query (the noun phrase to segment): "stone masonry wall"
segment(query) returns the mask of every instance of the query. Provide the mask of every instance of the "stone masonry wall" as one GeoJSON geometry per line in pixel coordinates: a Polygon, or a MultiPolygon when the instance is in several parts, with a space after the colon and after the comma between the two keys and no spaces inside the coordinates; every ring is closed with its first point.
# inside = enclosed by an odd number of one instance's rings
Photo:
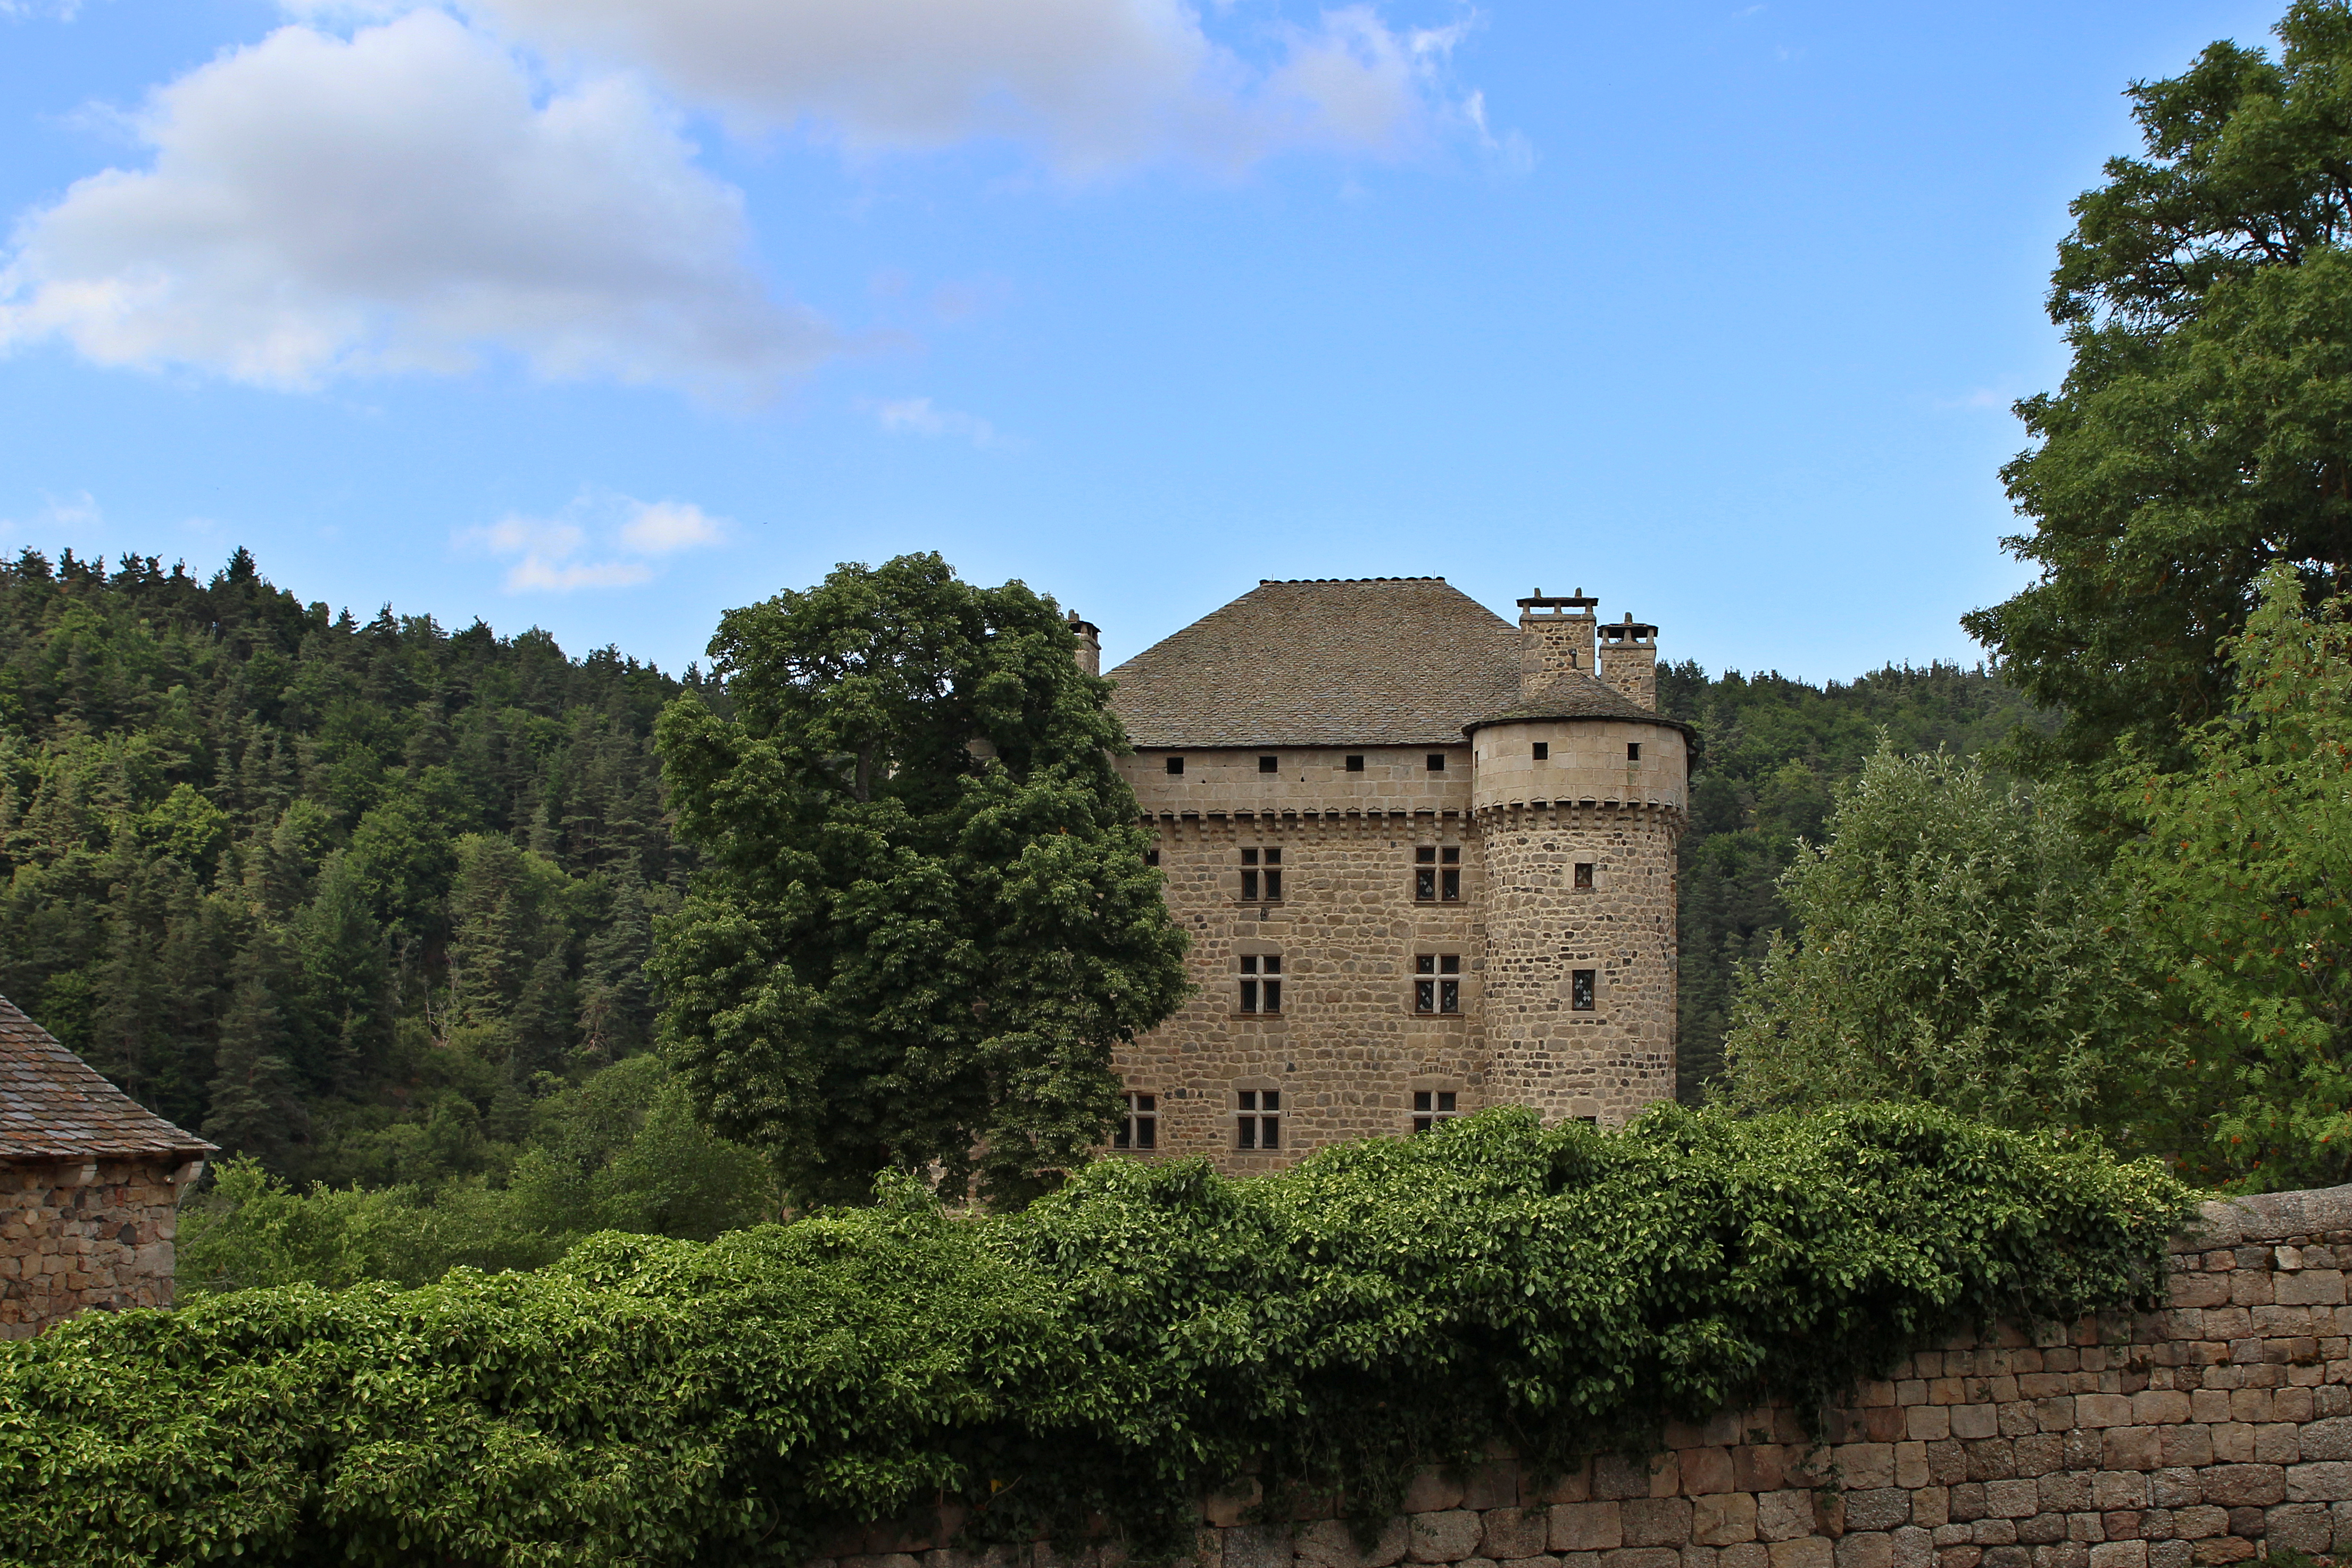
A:
{"type": "MultiPolygon", "coordinates": [[[[1466,1475],[1423,1472],[1372,1550],[1362,1551],[1329,1508],[1304,1508],[1286,1520],[1256,1519],[1251,1495],[1206,1500],[1190,1568],[1367,1568],[1445,1563],[1464,1568],[2218,1568],[2282,1551],[2352,1552],[2352,1312],[2345,1289],[2352,1255],[2352,1186],[2208,1206],[2201,1231],[2175,1244],[2169,1311],[2094,1320],[2032,1336],[2008,1331],[1919,1353],[1827,1416],[1826,1442],[1811,1445],[1790,1409],[1727,1411],[1701,1425],[1669,1425],[1664,1450],[1642,1462],[1605,1455],[1547,1480],[1500,1454],[1466,1475]]],[[[1125,1548],[1110,1540],[976,1552],[945,1548],[960,1518],[848,1531],[808,1568],[1122,1568],[1125,1548]]]]}
{"type": "Polygon", "coordinates": [[[1487,940],[1483,994],[1485,1031],[1495,1058],[1489,1090],[1496,1102],[1533,1105],[1548,1123],[1572,1115],[1615,1126],[1675,1092],[1675,841],[1682,818],[1671,810],[1585,807],[1485,810],[1478,820],[1484,852],[1487,940]],[[1596,983],[1591,1009],[1574,1009],[1572,976],[1590,970],[1596,983]],[[1592,865],[1591,888],[1575,886],[1576,864],[1592,865]]]}
{"type": "Polygon", "coordinates": [[[118,1310],[173,1304],[176,1205],[182,1185],[200,1167],[178,1166],[170,1158],[0,1162],[0,1339],[28,1339],[51,1323],[88,1309],[118,1310]]]}
{"type": "Polygon", "coordinates": [[[1198,989],[1172,1018],[1117,1052],[1115,1065],[1128,1089],[1157,1097],[1160,1157],[1207,1154],[1232,1175],[1280,1169],[1304,1153],[1334,1142],[1410,1132],[1413,1090],[1452,1092],[1462,1112],[1483,1106],[1488,1055],[1478,1018],[1481,954],[1479,844],[1461,813],[1371,811],[1345,816],[1236,812],[1158,821],[1157,844],[1171,910],[1192,936],[1187,972],[1198,989]],[[1244,1089],[1282,1092],[1282,1152],[1244,1154],[1234,1146],[1237,1092],[1244,1089]],[[1421,1015],[1413,1008],[1414,959],[1421,954],[1460,957],[1461,1012],[1421,1015]],[[1280,1014],[1243,1014],[1237,1006],[1240,955],[1280,955],[1285,998],[1280,1014]],[[1459,849],[1464,896],[1456,903],[1417,904],[1412,895],[1417,846],[1459,849]],[[1282,850],[1285,898],[1245,903],[1239,898],[1240,849],[1282,850]]]}

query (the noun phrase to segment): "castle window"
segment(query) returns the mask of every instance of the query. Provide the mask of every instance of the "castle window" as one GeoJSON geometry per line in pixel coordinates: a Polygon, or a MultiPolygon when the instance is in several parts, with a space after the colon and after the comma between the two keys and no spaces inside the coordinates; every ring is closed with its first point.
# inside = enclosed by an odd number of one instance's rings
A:
{"type": "Polygon", "coordinates": [[[1426,754],[1426,770],[1432,772],[1444,772],[1446,767],[1446,758],[1444,753],[1426,754]]]}
{"type": "Polygon", "coordinates": [[[1416,864],[1414,886],[1414,895],[1417,902],[1435,902],[1437,886],[1436,851],[1434,845],[1416,848],[1415,854],[1416,864]]]}
{"type": "Polygon", "coordinates": [[[1458,1092],[1451,1091],[1414,1091],[1412,1129],[1415,1134],[1427,1133],[1436,1123],[1454,1118],[1457,1113],[1458,1092]]]}
{"type": "Polygon", "coordinates": [[[1419,955],[1415,961],[1414,1007],[1417,1013],[1456,1014],[1460,1012],[1460,958],[1458,955],[1419,955]]]}
{"type": "Polygon", "coordinates": [[[1278,757],[1262,755],[1257,758],[1258,771],[1262,774],[1271,774],[1277,773],[1279,769],[1278,757]]]}
{"type": "Polygon", "coordinates": [[[1460,847],[1421,846],[1415,852],[1414,897],[1417,902],[1458,902],[1461,896],[1460,847]]]}
{"type": "Polygon", "coordinates": [[[1597,972],[1591,969],[1577,969],[1570,972],[1570,1006],[1572,1010],[1586,1011],[1595,1010],[1595,997],[1597,972]]]}
{"type": "Polygon", "coordinates": [[[1573,886],[1576,890],[1589,891],[1594,888],[1594,865],[1590,862],[1576,862],[1573,868],[1573,886]]]}
{"type": "Polygon", "coordinates": [[[1241,850],[1241,898],[1243,902],[1279,901],[1283,898],[1281,862],[1282,851],[1277,847],[1264,848],[1245,847],[1241,850]],[[1265,870],[1260,871],[1261,860],[1265,870]]]}
{"type": "Polygon", "coordinates": [[[1532,749],[1533,759],[1537,761],[1544,761],[1549,759],[1549,742],[1538,741],[1533,743],[1532,749]]]}
{"type": "Polygon", "coordinates": [[[1181,776],[1184,771],[1184,758],[1181,756],[1170,756],[1165,760],[1165,771],[1169,776],[1181,776]]]}
{"type": "Polygon", "coordinates": [[[1281,1008],[1281,957],[1276,955],[1242,955],[1239,959],[1239,1010],[1246,1014],[1279,1012],[1281,1008]]]}
{"type": "Polygon", "coordinates": [[[1360,755],[1348,755],[1345,759],[1345,771],[1359,773],[1364,771],[1364,758],[1360,755]]]}
{"type": "Polygon", "coordinates": [[[1156,1148],[1156,1094],[1130,1092],[1124,1095],[1123,1113],[1113,1136],[1113,1147],[1117,1149],[1151,1150],[1156,1148]]]}
{"type": "Polygon", "coordinates": [[[1641,747],[1639,743],[1629,743],[1627,747],[1627,759],[1631,762],[1639,761],[1641,757],[1641,747]]]}
{"type": "Polygon", "coordinates": [[[1459,863],[1461,853],[1459,847],[1445,847],[1441,850],[1440,902],[1457,902],[1461,896],[1461,887],[1459,863]]]}
{"type": "Polygon", "coordinates": [[[1144,852],[1144,862],[1147,867],[1159,867],[1160,852],[1157,848],[1149,850],[1144,852]]]}
{"type": "Polygon", "coordinates": [[[1281,1094],[1279,1091],[1244,1091],[1237,1092],[1238,1105],[1236,1147],[1242,1150],[1277,1150],[1281,1147],[1280,1132],[1281,1094]]]}

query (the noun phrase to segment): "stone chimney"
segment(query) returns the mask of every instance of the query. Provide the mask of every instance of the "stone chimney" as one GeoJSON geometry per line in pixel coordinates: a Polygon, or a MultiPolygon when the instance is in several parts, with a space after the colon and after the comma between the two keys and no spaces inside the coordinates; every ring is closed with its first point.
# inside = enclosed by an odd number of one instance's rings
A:
{"type": "Polygon", "coordinates": [[[1599,679],[1644,708],[1655,711],[1657,705],[1655,678],[1657,626],[1635,622],[1628,612],[1622,623],[1604,624],[1599,628],[1599,679]]]}
{"type": "Polygon", "coordinates": [[[1068,612],[1068,622],[1077,643],[1076,660],[1082,670],[1089,675],[1100,675],[1099,628],[1083,620],[1076,612],[1068,612]]]}
{"type": "Polygon", "coordinates": [[[1572,670],[1594,674],[1595,622],[1593,609],[1598,600],[1582,596],[1580,588],[1570,597],[1545,597],[1538,587],[1531,597],[1519,600],[1521,640],[1521,697],[1530,698],[1563,673],[1572,670]]]}

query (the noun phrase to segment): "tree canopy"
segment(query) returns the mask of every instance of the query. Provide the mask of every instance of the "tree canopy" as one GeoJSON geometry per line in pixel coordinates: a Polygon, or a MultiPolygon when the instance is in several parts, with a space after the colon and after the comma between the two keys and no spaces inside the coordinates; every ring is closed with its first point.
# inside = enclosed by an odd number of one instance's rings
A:
{"type": "Polygon", "coordinates": [[[1045,1188],[1107,1138],[1118,1095],[1111,1049],[1169,1014],[1183,994],[1183,937],[1166,910],[1134,798],[1111,763],[1128,747],[1101,681],[1077,667],[1075,635],[1055,606],[1015,581],[992,590],[961,582],[936,554],[839,568],[818,587],[728,612],[709,647],[729,710],[687,693],[665,711],[656,732],[679,833],[702,857],[690,895],[659,930],[653,968],[665,987],[664,1042],[712,1126],[769,1153],[801,1201],[856,1201],[878,1171],[937,1169],[943,1190],[963,1194],[976,1174],[992,1197],[1015,1201],[1045,1188]]]}
{"type": "Polygon", "coordinates": [[[2217,42],[2184,75],[2129,89],[2146,156],[2111,160],[2105,183],[2080,196],[2053,278],[2049,312],[2067,331],[2074,361],[2061,390],[2016,405],[2036,444],[2002,470],[2011,501],[2033,527],[2006,547],[2041,570],[2032,586],[1965,621],[2026,695],[2067,712],[2058,745],[2027,751],[2044,764],[2095,764],[2120,735],[2163,748],[2227,707],[2233,676],[2221,644],[2246,623],[2259,574],[2276,562],[2291,567],[2313,603],[2352,586],[2352,6],[2344,0],[2297,0],[2279,26],[2281,55],[2217,42]]]}

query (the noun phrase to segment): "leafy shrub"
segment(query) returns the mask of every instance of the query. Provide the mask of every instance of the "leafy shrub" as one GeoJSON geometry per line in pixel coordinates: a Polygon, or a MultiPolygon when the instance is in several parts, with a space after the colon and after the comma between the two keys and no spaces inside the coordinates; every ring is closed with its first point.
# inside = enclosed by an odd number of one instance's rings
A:
{"type": "Polygon", "coordinates": [[[961,1498],[981,1539],[1068,1530],[1099,1511],[1144,1552],[1180,1547],[1190,1500],[1259,1462],[1267,1485],[1342,1486],[1360,1516],[1390,1511],[1414,1464],[1459,1459],[1500,1437],[1543,1464],[1591,1446],[1640,1446],[1661,1420],[1777,1396],[1806,1408],[1934,1335],[1974,1321],[2063,1318],[2152,1294],[2187,1192],[2152,1163],[2119,1166],[2094,1145],[2007,1133],[1926,1108],[1855,1107],[1754,1118],[1661,1108],[1620,1134],[1540,1127],[1528,1111],[1494,1110],[1420,1138],[1334,1147],[1282,1176],[1231,1181],[1196,1162],[1098,1164],[1019,1215],[950,1214],[909,1181],[887,1177],[880,1205],[692,1242],[600,1235],[538,1273],[455,1272],[427,1289],[289,1287],[203,1298],[177,1311],[85,1318],[0,1350],[0,1539],[28,1563],[359,1562],[794,1563],[836,1526],[961,1498]]]}

